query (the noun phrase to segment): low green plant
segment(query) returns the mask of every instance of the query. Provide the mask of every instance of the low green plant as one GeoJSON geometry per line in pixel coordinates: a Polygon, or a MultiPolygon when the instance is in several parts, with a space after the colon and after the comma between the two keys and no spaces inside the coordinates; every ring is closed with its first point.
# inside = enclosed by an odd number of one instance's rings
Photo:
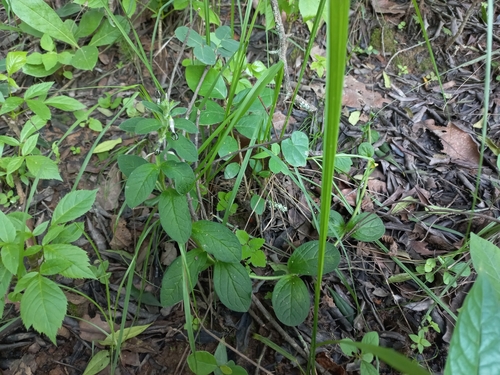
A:
{"type": "MultiPolygon", "coordinates": [[[[28,329],[32,326],[38,331],[45,334],[55,343],[57,330],[61,327],[63,319],[66,314],[67,300],[60,286],[51,279],[55,274],[70,278],[78,278],[95,279],[96,275],[92,271],[86,251],[71,244],[83,235],[83,225],[76,223],[69,223],[85,214],[92,206],[98,190],[86,191],[82,190],[69,193],[60,201],[54,210],[51,220],[42,222],[31,231],[26,224],[32,217],[26,213],[18,212],[13,212],[6,215],[0,211],[0,252],[1,256],[0,269],[0,295],[5,295],[12,283],[14,287],[13,292],[9,293],[8,297],[11,302],[20,302],[20,314],[24,324],[28,329]],[[33,245],[26,245],[28,240],[32,241],[33,245]]],[[[5,302],[3,297],[0,301],[0,316],[2,316],[5,302]]]]}
{"type": "MultiPolygon", "coordinates": [[[[372,352],[363,349],[359,350],[354,346],[348,344],[353,341],[349,339],[346,339],[340,342],[340,347],[342,351],[345,355],[349,357],[353,357],[359,363],[361,375],[366,375],[379,374],[378,363],[378,358],[374,356],[372,352]],[[377,363],[377,367],[373,366],[372,363],[375,358],[377,363]]],[[[368,332],[362,337],[361,343],[375,346],[379,346],[379,337],[377,332],[368,332]]]]}
{"type": "Polygon", "coordinates": [[[409,336],[413,343],[411,347],[415,350],[416,349],[421,354],[423,353],[424,349],[431,346],[431,344],[425,337],[431,328],[436,332],[440,333],[439,326],[434,322],[430,316],[427,316],[425,323],[421,325],[417,335],[411,333],[409,336]]]}
{"type": "Polygon", "coordinates": [[[435,258],[430,258],[426,260],[425,264],[416,267],[416,271],[420,274],[425,275],[426,281],[431,283],[434,282],[436,272],[442,271],[442,276],[444,284],[447,285],[452,284],[453,288],[457,286],[456,281],[457,277],[467,277],[471,275],[471,270],[468,264],[464,262],[458,262],[454,261],[453,257],[443,257],[439,256],[435,258]],[[437,265],[439,261],[440,266],[437,265]]]}

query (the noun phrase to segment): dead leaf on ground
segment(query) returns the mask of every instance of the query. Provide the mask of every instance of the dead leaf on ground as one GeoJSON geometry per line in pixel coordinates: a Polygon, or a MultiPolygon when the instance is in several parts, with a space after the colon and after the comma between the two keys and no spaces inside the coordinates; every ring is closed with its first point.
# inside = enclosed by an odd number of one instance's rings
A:
{"type": "Polygon", "coordinates": [[[372,0],[372,6],[375,11],[375,12],[379,13],[388,14],[405,14],[407,10],[408,6],[408,3],[403,4],[399,4],[395,2],[388,0],[372,0]]]}
{"type": "Polygon", "coordinates": [[[432,123],[426,123],[425,127],[430,130],[439,137],[443,146],[443,150],[442,152],[450,157],[452,162],[458,160],[468,162],[468,164],[472,164],[477,167],[479,163],[479,157],[480,157],[477,146],[469,133],[465,132],[450,122],[446,127],[433,125],[432,123]]]}
{"type": "Polygon", "coordinates": [[[113,237],[110,243],[111,249],[116,250],[123,250],[128,248],[132,243],[132,236],[131,232],[127,228],[125,219],[119,218],[113,237]]]}
{"type": "Polygon", "coordinates": [[[342,100],[342,105],[358,109],[361,109],[368,105],[371,108],[380,108],[386,103],[390,103],[391,101],[382,97],[378,92],[372,90],[368,90],[365,85],[365,84],[357,80],[351,76],[346,76],[344,83],[344,92],[342,100]]]}
{"type": "MultiPolygon", "coordinates": [[[[85,341],[90,342],[94,341],[103,340],[107,337],[106,333],[110,333],[110,328],[107,322],[102,320],[100,316],[96,315],[93,319],[89,315],[85,314],[79,322],[80,332],[80,338],[85,341]]],[[[119,330],[119,326],[115,324],[115,330],[119,330]]]]}
{"type": "Polygon", "coordinates": [[[111,211],[115,210],[118,206],[118,200],[121,193],[122,188],[121,183],[121,173],[117,165],[116,165],[111,168],[105,181],[100,184],[96,199],[103,209],[107,211],[111,211]]]}

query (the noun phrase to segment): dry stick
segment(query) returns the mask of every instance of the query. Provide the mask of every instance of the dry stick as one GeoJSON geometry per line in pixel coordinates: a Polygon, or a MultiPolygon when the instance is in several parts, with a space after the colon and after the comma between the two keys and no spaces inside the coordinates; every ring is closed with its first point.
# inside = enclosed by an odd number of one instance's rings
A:
{"type": "MultiPolygon", "coordinates": [[[[292,93],[290,78],[288,74],[288,67],[286,54],[287,50],[287,37],[283,25],[281,15],[278,4],[277,0],[271,0],[271,3],[277,31],[279,43],[278,52],[279,59],[283,62],[284,72],[285,98],[285,102],[289,99],[292,93]]],[[[294,99],[298,106],[303,109],[309,112],[314,112],[318,109],[312,105],[299,95],[296,95],[294,99]]]]}
{"type": "Polygon", "coordinates": [[[466,13],[466,14],[457,32],[450,41],[446,44],[445,49],[446,50],[448,50],[456,41],[463,32],[464,29],[468,21],[476,7],[476,5],[480,3],[481,0],[474,0],[473,2],[466,13]]]}

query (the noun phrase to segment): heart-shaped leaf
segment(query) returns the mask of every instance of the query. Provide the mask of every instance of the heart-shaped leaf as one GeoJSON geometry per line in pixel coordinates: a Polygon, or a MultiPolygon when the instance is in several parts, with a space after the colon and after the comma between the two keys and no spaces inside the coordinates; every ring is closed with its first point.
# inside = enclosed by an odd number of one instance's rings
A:
{"type": "Polygon", "coordinates": [[[306,165],[309,149],[309,140],[306,134],[300,131],[296,131],[292,133],[291,138],[285,139],[282,143],[282,151],[286,161],[293,166],[298,167],[302,167],[306,165]]]}

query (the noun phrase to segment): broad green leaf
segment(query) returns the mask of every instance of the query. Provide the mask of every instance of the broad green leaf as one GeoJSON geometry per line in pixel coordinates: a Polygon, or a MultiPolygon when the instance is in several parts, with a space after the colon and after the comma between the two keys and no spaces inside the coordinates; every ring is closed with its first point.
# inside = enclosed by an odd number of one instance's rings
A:
{"type": "Polygon", "coordinates": [[[279,320],[286,325],[291,326],[296,326],[303,322],[309,314],[310,304],[310,296],[307,288],[304,282],[296,275],[287,275],[280,279],[273,290],[272,301],[274,311],[279,320]]]}
{"type": "Polygon", "coordinates": [[[58,63],[52,68],[48,70],[45,68],[43,64],[38,64],[34,65],[29,63],[25,65],[24,65],[22,71],[27,75],[39,78],[47,77],[55,73],[62,65],[63,64],[58,63]]]}
{"type": "MultiPolygon", "coordinates": [[[[204,79],[199,91],[199,95],[217,99],[225,99],[227,96],[227,88],[222,77],[216,69],[210,68],[204,79]],[[213,89],[210,88],[214,85],[213,89]]],[[[192,91],[196,90],[202,77],[205,67],[201,65],[191,65],[186,68],[186,80],[189,87],[192,91]]]]}
{"type": "Polygon", "coordinates": [[[124,155],[119,155],[117,159],[119,168],[122,173],[128,178],[133,171],[138,167],[144,164],[148,164],[148,161],[141,157],[136,155],[132,155],[122,154],[124,155]]]}
{"type": "Polygon", "coordinates": [[[101,22],[104,15],[104,12],[100,9],[90,9],[83,13],[77,29],[74,34],[76,38],[86,37],[91,35],[97,29],[101,22]]]}
{"type": "Polygon", "coordinates": [[[218,156],[223,157],[234,152],[238,151],[239,147],[238,146],[238,142],[233,137],[229,136],[226,136],[222,141],[220,145],[220,147],[218,151],[218,156]]]}
{"type": "Polygon", "coordinates": [[[262,116],[256,115],[249,115],[247,116],[243,116],[238,122],[235,126],[236,130],[244,136],[250,139],[255,135],[253,134],[261,135],[258,133],[262,130],[263,120],[262,116]],[[256,134],[256,127],[258,129],[256,134]]]}
{"type": "MultiPolygon", "coordinates": [[[[9,289],[12,277],[12,273],[3,265],[1,261],[0,262],[0,296],[5,296],[7,292],[9,289]]],[[[0,317],[3,317],[5,298],[1,298],[0,301],[0,317]]]]}
{"type": "Polygon", "coordinates": [[[0,107],[0,115],[16,110],[20,105],[24,103],[24,102],[23,98],[18,97],[14,96],[10,96],[12,97],[9,97],[4,101],[0,107]]]}
{"type": "Polygon", "coordinates": [[[377,215],[372,213],[364,212],[352,218],[347,224],[347,231],[353,230],[351,236],[356,239],[360,241],[367,242],[375,241],[379,239],[384,235],[385,231],[385,227],[381,219],[377,215]]]}
{"type": "Polygon", "coordinates": [[[379,372],[372,364],[365,360],[361,360],[360,365],[360,373],[364,375],[379,375],[379,372]]]}
{"type": "Polygon", "coordinates": [[[22,147],[21,152],[22,156],[25,156],[31,153],[36,146],[38,139],[39,135],[38,133],[31,136],[27,139],[26,140],[22,147]]]}
{"type": "MultiPolygon", "coordinates": [[[[318,269],[319,241],[308,241],[297,248],[296,248],[287,263],[289,272],[301,275],[307,275],[312,276],[317,275],[318,269]]],[[[340,255],[336,247],[327,241],[326,246],[325,260],[323,274],[326,274],[335,270],[340,262],[340,255]]]]}
{"type": "Polygon", "coordinates": [[[8,136],[0,135],[0,143],[3,144],[7,144],[11,146],[19,146],[20,143],[14,138],[8,136]]]}
{"type": "Polygon", "coordinates": [[[239,263],[232,263],[216,262],[214,268],[214,273],[213,278],[214,288],[219,298],[224,305],[233,311],[242,312],[247,312],[251,304],[252,283],[248,274],[244,266],[239,263]]]}
{"type": "Polygon", "coordinates": [[[119,128],[124,131],[129,132],[134,132],[136,131],[136,127],[139,122],[145,120],[141,117],[134,117],[136,118],[131,118],[124,121],[119,125],[119,128]]]}
{"type": "Polygon", "coordinates": [[[137,1],[135,0],[123,0],[122,3],[122,7],[125,12],[126,16],[130,18],[133,16],[136,10],[137,5],[137,1]]]}
{"type": "Polygon", "coordinates": [[[76,39],[53,9],[43,0],[17,0],[11,2],[12,11],[22,20],[27,24],[38,31],[49,35],[55,39],[65,42],[76,48],[78,47],[76,39]]]}
{"type": "Polygon", "coordinates": [[[194,47],[193,52],[195,57],[201,62],[206,65],[214,65],[216,61],[216,56],[214,51],[211,47],[207,45],[202,45],[204,46],[198,46],[194,47]]]}
{"type": "Polygon", "coordinates": [[[87,45],[89,46],[84,46],[78,49],[75,53],[71,61],[71,65],[78,69],[85,70],[91,70],[95,67],[98,58],[99,52],[96,46],[87,45]]]}
{"type": "Polygon", "coordinates": [[[207,375],[211,373],[218,367],[215,357],[211,353],[204,351],[196,351],[188,356],[187,360],[190,370],[197,375],[207,375]]]}
{"type": "Polygon", "coordinates": [[[127,180],[125,188],[125,202],[129,207],[133,208],[145,201],[153,191],[159,174],[159,168],[154,164],[148,163],[138,167],[132,172],[127,180]]]}
{"type": "Polygon", "coordinates": [[[175,241],[182,243],[186,243],[190,238],[192,230],[192,221],[187,201],[187,197],[185,195],[181,195],[172,188],[168,188],[167,190],[163,191],[159,197],[159,201],[158,206],[161,224],[166,233],[175,241]]]}
{"type": "Polygon", "coordinates": [[[20,307],[21,317],[25,326],[29,329],[32,326],[39,332],[47,335],[54,344],[56,344],[56,335],[57,331],[62,325],[63,318],[66,314],[67,304],[67,300],[64,294],[56,283],[41,275],[32,278],[21,299],[20,307]]]}
{"type": "Polygon", "coordinates": [[[293,166],[298,167],[302,167],[306,165],[306,161],[308,156],[309,148],[309,140],[306,134],[300,131],[296,131],[292,133],[291,138],[285,139],[282,143],[282,151],[286,161],[293,166]]]}
{"type": "Polygon", "coordinates": [[[488,276],[483,272],[479,271],[478,277],[468,294],[460,311],[451,341],[444,373],[445,375],[498,374],[498,364],[500,360],[500,321],[500,300],[498,292],[497,283],[493,284],[488,276]]]}
{"type": "Polygon", "coordinates": [[[8,75],[11,76],[18,71],[26,64],[27,56],[27,52],[25,51],[10,51],[12,52],[8,52],[5,63],[6,65],[6,70],[8,75]]]}
{"type": "MultiPolygon", "coordinates": [[[[500,285],[500,271],[499,267],[500,263],[500,249],[491,242],[480,237],[473,233],[471,233],[470,242],[470,251],[474,266],[477,272],[489,278],[491,285],[500,285]]],[[[497,290],[498,299],[500,299],[500,290],[497,290]]]]}
{"type": "Polygon", "coordinates": [[[178,129],[183,130],[189,133],[194,134],[199,132],[199,131],[195,124],[191,121],[187,119],[181,118],[175,118],[174,120],[175,128],[178,129]]]}
{"type": "Polygon", "coordinates": [[[79,190],[66,194],[57,205],[53,213],[51,225],[62,224],[76,219],[89,211],[94,203],[98,189],[94,190],[79,190]]]}
{"type": "Polygon", "coordinates": [[[15,241],[16,237],[16,230],[14,226],[8,217],[0,210],[0,240],[5,243],[10,243],[15,241]]]}
{"type": "MultiPolygon", "coordinates": [[[[318,11],[320,0],[299,0],[299,10],[301,15],[304,20],[304,21],[308,21],[316,17],[318,11]]],[[[323,12],[322,16],[321,14],[322,19],[326,22],[328,21],[327,12],[327,5],[325,5],[323,12]]]]}
{"type": "Polygon", "coordinates": [[[9,160],[6,170],[7,175],[11,175],[21,167],[25,159],[23,158],[25,157],[13,157],[9,159],[7,160],[9,160]]]}
{"type": "Polygon", "coordinates": [[[216,360],[218,365],[221,365],[227,363],[228,361],[227,351],[224,338],[222,338],[218,345],[214,354],[214,356],[216,360]]]}
{"type": "Polygon", "coordinates": [[[35,84],[29,87],[26,91],[24,95],[24,100],[32,99],[40,96],[45,97],[49,94],[48,93],[52,86],[53,86],[54,82],[42,82],[44,83],[35,84]]]}
{"type": "MultiPolygon", "coordinates": [[[[163,276],[160,294],[161,305],[165,307],[174,305],[183,300],[183,288],[185,287],[183,283],[183,261],[181,256],[178,256],[167,269],[163,276]]],[[[199,273],[203,270],[207,261],[207,253],[200,249],[194,249],[186,253],[186,261],[189,272],[190,279],[189,286],[189,293],[192,291],[197,282],[199,273]]]]}
{"type": "Polygon", "coordinates": [[[334,166],[335,170],[341,173],[349,173],[352,166],[352,160],[349,156],[345,156],[339,155],[335,157],[335,162],[334,166]]]}
{"type": "MultiPolygon", "coordinates": [[[[113,43],[122,35],[120,29],[116,25],[112,25],[109,19],[106,19],[101,25],[90,41],[89,46],[99,47],[100,46],[109,45],[113,43]]],[[[115,17],[116,19],[127,34],[130,30],[130,26],[126,18],[117,14],[115,17]]]]}
{"type": "Polygon", "coordinates": [[[201,110],[199,121],[199,125],[213,125],[219,123],[223,121],[225,117],[225,110],[218,104],[212,101],[207,101],[205,109],[201,110]]]}
{"type": "Polygon", "coordinates": [[[161,164],[161,169],[166,176],[174,180],[175,187],[176,191],[180,194],[185,194],[189,192],[193,187],[196,179],[195,175],[191,167],[187,163],[174,161],[167,161],[161,164]]]}
{"type": "Polygon", "coordinates": [[[45,120],[47,120],[51,119],[51,113],[49,108],[40,100],[34,99],[36,100],[26,100],[26,103],[29,108],[37,115],[41,118],[45,120]]]}
{"type": "Polygon", "coordinates": [[[59,234],[65,230],[65,226],[56,224],[55,225],[51,225],[47,232],[44,236],[42,240],[42,245],[46,245],[53,241],[53,240],[59,236],[59,234]]]}
{"type": "Polygon", "coordinates": [[[224,171],[224,178],[227,179],[231,179],[237,176],[237,173],[238,175],[240,169],[240,165],[237,163],[229,163],[231,164],[227,165],[224,171]]]}
{"type": "Polygon", "coordinates": [[[65,111],[71,111],[82,110],[86,108],[84,104],[77,100],[67,96],[61,95],[59,96],[53,97],[45,100],[44,102],[45,104],[56,108],[65,111]]]}
{"type": "Polygon", "coordinates": [[[17,274],[19,269],[22,249],[18,244],[14,243],[8,243],[3,245],[0,251],[1,261],[8,271],[13,274],[17,274]]]}
{"type": "Polygon", "coordinates": [[[328,234],[329,237],[333,237],[338,239],[342,238],[345,232],[345,222],[341,214],[336,211],[331,210],[329,215],[328,234]]]}
{"type": "Polygon", "coordinates": [[[57,53],[53,52],[48,52],[42,55],[42,63],[45,69],[48,70],[49,70],[55,67],[58,63],[58,58],[57,53]]]}
{"type": "Polygon", "coordinates": [[[141,135],[148,134],[152,132],[156,131],[162,127],[162,123],[158,120],[153,118],[149,119],[142,119],[136,123],[135,129],[135,133],[141,135]]]}
{"type": "Polygon", "coordinates": [[[175,34],[178,39],[183,44],[185,40],[187,46],[192,47],[201,46],[205,44],[205,40],[195,31],[185,26],[180,26],[182,27],[178,27],[175,31],[175,34]]]}
{"type": "Polygon", "coordinates": [[[265,210],[266,204],[266,200],[261,197],[257,195],[252,195],[252,197],[250,201],[250,205],[252,209],[258,215],[262,215],[265,210]]]}
{"type": "Polygon", "coordinates": [[[242,247],[236,235],[225,226],[219,223],[210,221],[201,220],[194,223],[192,237],[199,247],[211,254],[219,261],[230,263],[239,263],[241,261],[242,247]]]}
{"type": "Polygon", "coordinates": [[[96,146],[94,150],[93,149],[93,154],[96,154],[109,151],[116,147],[117,145],[122,143],[122,138],[117,138],[119,139],[113,139],[105,141],[96,146]]]}
{"type": "Polygon", "coordinates": [[[47,34],[44,34],[40,40],[40,47],[46,51],[53,51],[55,48],[55,44],[51,37],[47,34]]]}
{"type": "Polygon", "coordinates": [[[50,276],[60,274],[71,266],[72,264],[69,260],[63,259],[51,259],[49,260],[45,260],[40,267],[40,274],[47,276],[50,276]]]}
{"type": "Polygon", "coordinates": [[[188,162],[196,162],[198,159],[198,153],[195,145],[191,141],[181,134],[178,134],[176,140],[172,139],[169,139],[168,143],[175,151],[181,158],[188,162]]]}
{"type": "MultiPolygon", "coordinates": [[[[136,337],[146,330],[151,324],[145,325],[128,327],[123,329],[122,338],[123,341],[136,337]]],[[[102,345],[107,346],[116,346],[117,344],[118,338],[120,334],[120,330],[113,333],[109,333],[105,339],[98,342],[102,345]]]]}
{"type": "Polygon", "coordinates": [[[37,155],[29,155],[25,157],[26,165],[31,174],[41,179],[53,179],[63,181],[59,173],[57,165],[54,161],[45,156],[37,155]]]}
{"type": "Polygon", "coordinates": [[[95,354],[89,362],[83,374],[84,375],[96,375],[109,365],[110,361],[110,354],[108,350],[102,350],[95,354]]]}
{"type": "Polygon", "coordinates": [[[89,259],[87,253],[82,249],[76,246],[68,244],[50,244],[43,247],[44,256],[46,260],[62,260],[71,264],[69,267],[60,272],[63,276],[71,278],[87,278],[94,279],[95,277],[89,267],[90,267],[89,259]]]}
{"type": "MultiPolygon", "coordinates": [[[[71,243],[77,240],[82,236],[84,229],[84,224],[75,222],[64,226],[63,228],[51,242],[56,243],[71,243]]],[[[45,241],[45,237],[44,239],[43,241],[45,241]]]]}
{"type": "Polygon", "coordinates": [[[362,142],[358,147],[358,154],[362,156],[371,157],[374,155],[374,150],[373,146],[370,143],[366,142],[362,142]]]}

